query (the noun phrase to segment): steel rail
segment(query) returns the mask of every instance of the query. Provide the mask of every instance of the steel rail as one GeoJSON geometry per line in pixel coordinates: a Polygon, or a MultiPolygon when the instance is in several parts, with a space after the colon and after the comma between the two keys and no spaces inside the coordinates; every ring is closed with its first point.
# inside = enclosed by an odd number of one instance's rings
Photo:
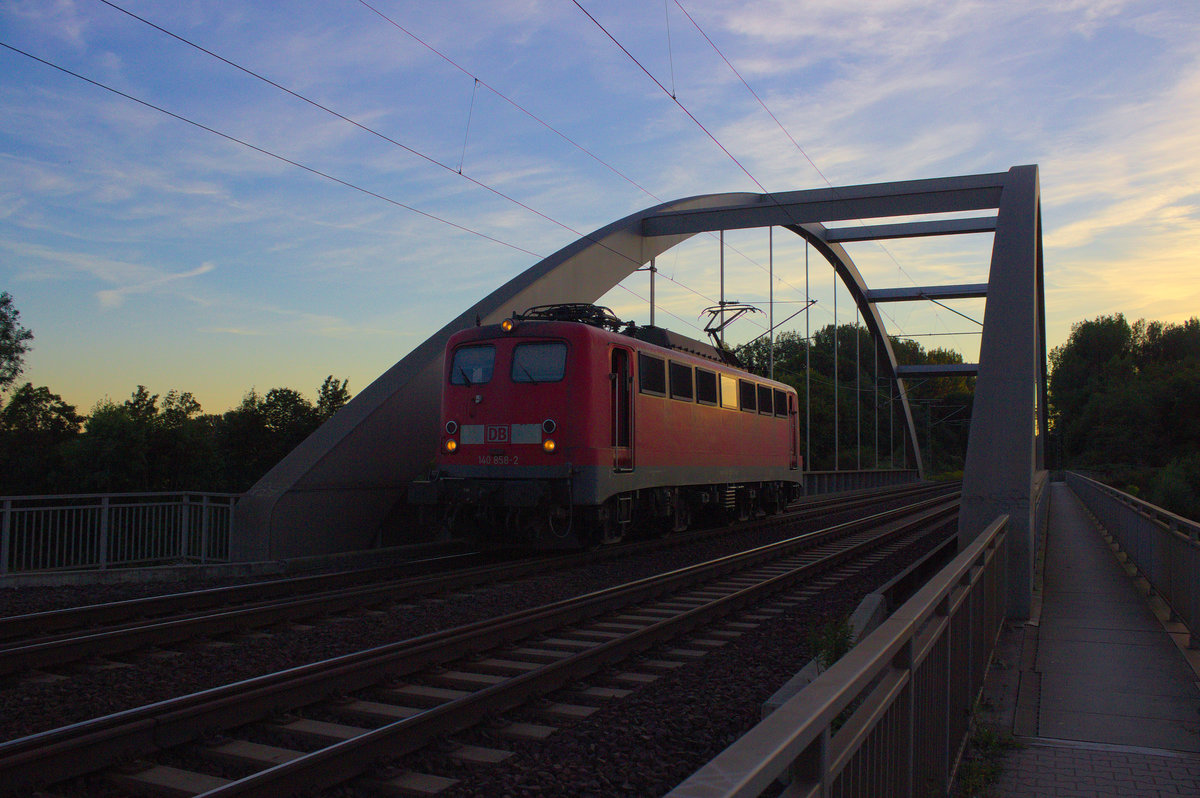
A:
{"type": "Polygon", "coordinates": [[[234,603],[247,603],[359,585],[367,581],[394,580],[400,576],[426,574],[433,569],[454,568],[479,557],[479,553],[471,551],[410,560],[400,560],[388,565],[322,574],[314,574],[217,587],[10,616],[0,618],[0,641],[26,636],[32,631],[41,633],[116,624],[124,621],[206,609],[234,603]]]}
{"type": "MultiPolygon", "coordinates": [[[[677,545],[679,537],[629,544],[616,550],[535,558],[495,565],[486,565],[359,586],[352,583],[353,578],[387,575],[394,566],[207,590],[0,619],[0,631],[4,624],[45,624],[53,628],[64,625],[61,615],[96,626],[107,618],[126,617],[132,613],[151,614],[156,608],[161,612],[177,601],[185,608],[262,597],[241,607],[208,609],[192,615],[163,616],[135,623],[118,623],[102,629],[92,628],[82,634],[62,634],[0,644],[0,675],[53,666],[92,657],[111,655],[141,648],[174,644],[188,639],[244,630],[382,603],[401,600],[588,563],[600,556],[611,557],[666,545],[677,545]],[[333,589],[295,597],[294,591],[334,585],[333,589]],[[261,598],[279,594],[286,598],[261,598]]],[[[908,496],[944,492],[945,488],[924,488],[819,500],[801,505],[796,511],[755,522],[767,525],[798,522],[828,512],[832,508],[854,509],[866,505],[908,496]]],[[[442,567],[474,555],[459,555],[397,565],[407,571],[425,564],[442,567]]],[[[718,533],[707,529],[699,537],[718,533]]]]}
{"type": "Polygon", "coordinates": [[[38,783],[52,772],[59,780],[89,772],[126,757],[185,743],[212,729],[239,726],[338,694],[371,686],[383,678],[399,676],[623,608],[786,555],[792,554],[947,503],[942,496],[725,557],[551,604],[284,671],[121,712],[0,744],[0,783],[20,789],[38,783]]]}
{"type": "MultiPolygon", "coordinates": [[[[369,568],[269,580],[48,611],[0,617],[0,641],[27,636],[32,632],[40,633],[117,624],[123,621],[168,615],[237,603],[247,603],[335,589],[346,586],[361,586],[364,582],[393,580],[415,570],[417,576],[428,576],[428,568],[455,567],[458,562],[479,557],[479,552],[464,552],[399,562],[369,568]]],[[[881,501],[945,489],[941,486],[923,484],[915,486],[908,485],[883,490],[861,491],[805,500],[792,506],[791,511],[808,513],[819,509],[842,505],[851,508],[863,502],[881,501]]],[[[657,541],[642,541],[602,550],[602,554],[617,555],[639,550],[657,541]]],[[[574,553],[544,558],[554,567],[597,555],[574,553]]]]}
{"type": "MultiPolygon", "coordinates": [[[[382,757],[409,753],[427,744],[438,735],[468,728],[484,715],[505,712],[630,656],[682,635],[790,587],[799,580],[844,562],[862,551],[880,545],[880,538],[872,538],[764,581],[607,642],[439,706],[262,771],[201,794],[198,798],[269,798],[333,786],[361,773],[382,757]]],[[[956,515],[957,503],[953,507],[941,506],[901,525],[886,535],[889,539],[956,515]]]]}

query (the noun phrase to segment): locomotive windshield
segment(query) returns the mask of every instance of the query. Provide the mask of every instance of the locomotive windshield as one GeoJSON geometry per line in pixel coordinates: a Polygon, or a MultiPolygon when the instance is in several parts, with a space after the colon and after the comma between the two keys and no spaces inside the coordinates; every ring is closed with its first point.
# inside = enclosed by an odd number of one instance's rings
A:
{"type": "Polygon", "coordinates": [[[451,366],[450,383],[456,385],[477,385],[489,382],[492,376],[495,356],[495,347],[490,345],[463,346],[455,351],[451,366]]]}
{"type": "Polygon", "coordinates": [[[522,343],[514,347],[511,376],[513,382],[526,382],[533,383],[556,382],[564,377],[567,349],[566,343],[560,342],[539,342],[537,343],[522,343]]]}

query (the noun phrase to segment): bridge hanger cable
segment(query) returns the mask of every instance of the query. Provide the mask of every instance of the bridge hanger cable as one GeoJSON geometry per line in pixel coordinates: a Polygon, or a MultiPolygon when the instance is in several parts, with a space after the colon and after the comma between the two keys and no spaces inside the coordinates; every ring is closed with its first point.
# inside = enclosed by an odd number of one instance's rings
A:
{"type": "MultiPolygon", "coordinates": [[[[800,144],[787,129],[778,117],[751,86],[711,38],[700,26],[679,0],[674,0],[676,5],[702,37],[706,41],[762,108],[771,118],[829,188],[837,195],[837,189],[800,144]]],[[[889,257],[903,275],[916,287],[916,282],[904,268],[892,251],[877,239],[874,243],[889,257]]],[[[865,226],[865,220],[856,219],[860,226],[865,226]]],[[[940,303],[936,303],[953,312],[958,312],[940,303]]],[[[892,321],[897,321],[888,314],[892,321]]]]}

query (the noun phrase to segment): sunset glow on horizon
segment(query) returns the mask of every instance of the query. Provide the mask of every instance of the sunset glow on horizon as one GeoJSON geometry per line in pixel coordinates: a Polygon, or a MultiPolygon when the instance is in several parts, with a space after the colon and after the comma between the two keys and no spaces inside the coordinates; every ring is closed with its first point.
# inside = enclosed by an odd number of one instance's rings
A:
{"type": "MultiPolygon", "coordinates": [[[[140,383],[156,394],[189,390],[209,413],[233,408],[247,391],[290,386],[313,398],[324,376],[348,377],[354,394],[464,309],[547,255],[632,212],[681,197],[722,192],[774,192],[1001,171],[1026,163],[1040,166],[1048,348],[1063,343],[1075,322],[1108,314],[1179,323],[1200,312],[1200,6],[1142,0],[933,4],[916,0],[792,3],[781,0],[582,3],[596,23],[571,2],[353,2],[306,4],[104,2],[100,0],[13,1],[0,9],[0,281],[35,337],[21,381],[49,387],[84,414],[104,398],[122,402],[140,383]]],[[[853,301],[813,251],[806,293],[804,243],[788,233],[751,230],[726,233],[727,296],[766,307],[772,260],[777,322],[810,296],[818,302],[784,328],[801,331],[854,320],[853,301]]],[[[987,282],[990,234],[847,245],[871,288],[987,282]]],[[[702,234],[657,258],[657,323],[701,338],[699,314],[718,294],[718,240],[702,234]]],[[[977,359],[982,299],[902,304],[883,307],[889,332],[977,359]]],[[[648,323],[649,275],[636,272],[601,300],[621,316],[648,323]]],[[[731,327],[731,344],[753,339],[767,327],[764,315],[731,327]]]]}

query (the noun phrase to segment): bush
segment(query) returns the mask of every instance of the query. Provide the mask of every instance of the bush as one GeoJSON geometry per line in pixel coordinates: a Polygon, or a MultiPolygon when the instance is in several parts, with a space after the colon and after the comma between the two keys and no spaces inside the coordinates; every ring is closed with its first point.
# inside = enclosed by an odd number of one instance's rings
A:
{"type": "Polygon", "coordinates": [[[1149,491],[1149,501],[1176,514],[1192,520],[1200,520],[1200,454],[1192,454],[1173,460],[1155,476],[1151,483],[1149,491]]]}

